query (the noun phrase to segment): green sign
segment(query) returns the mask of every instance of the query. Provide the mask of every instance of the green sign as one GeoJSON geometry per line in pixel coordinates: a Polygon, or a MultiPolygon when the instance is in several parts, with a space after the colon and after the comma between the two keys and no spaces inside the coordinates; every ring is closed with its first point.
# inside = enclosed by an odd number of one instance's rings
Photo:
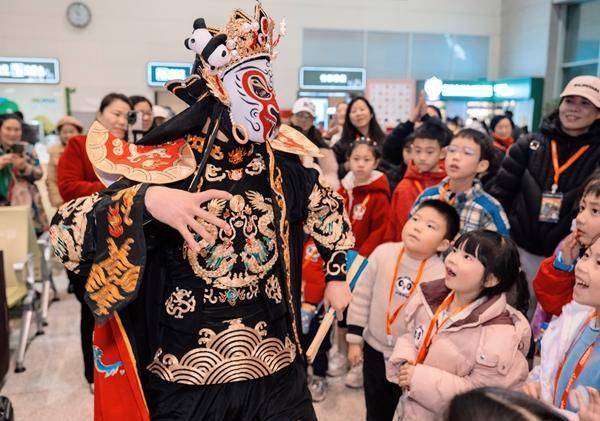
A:
{"type": "Polygon", "coordinates": [[[57,84],[60,80],[60,72],[58,60],[53,58],[28,58],[6,57],[0,57],[0,83],[19,83],[42,84],[57,84]]]}
{"type": "Polygon", "coordinates": [[[479,100],[495,102],[495,101],[514,100],[523,100],[532,98],[532,79],[514,79],[516,80],[496,81],[446,81],[442,83],[439,95],[439,100],[479,100]]]}
{"type": "Polygon", "coordinates": [[[192,64],[182,63],[149,62],[147,65],[147,82],[149,86],[158,86],[162,87],[166,83],[172,80],[183,80],[187,78],[191,75],[192,68],[192,64]]]}
{"type": "Polygon", "coordinates": [[[366,83],[366,70],[362,68],[346,68],[324,67],[302,67],[300,70],[300,89],[305,90],[330,90],[345,91],[352,90],[361,91],[365,89],[366,83]]]}

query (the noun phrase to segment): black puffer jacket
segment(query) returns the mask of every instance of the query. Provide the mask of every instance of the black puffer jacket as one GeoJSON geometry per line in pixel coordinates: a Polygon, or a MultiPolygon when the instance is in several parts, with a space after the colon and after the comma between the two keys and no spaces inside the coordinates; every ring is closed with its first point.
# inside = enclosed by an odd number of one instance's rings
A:
{"type": "Polygon", "coordinates": [[[523,136],[512,146],[490,188],[491,194],[501,202],[509,218],[512,237],[520,247],[536,255],[550,256],[563,238],[569,234],[584,182],[600,166],[600,120],[595,122],[588,133],[577,137],[568,136],[561,130],[557,111],[546,118],[542,123],[541,132],[523,136]],[[554,172],[552,163],[551,144],[553,138],[557,142],[560,166],[562,165],[584,145],[590,145],[589,149],[570,167],[561,175],[558,189],[564,196],[558,223],[548,223],[538,221],[543,192],[551,190],[554,172]]]}

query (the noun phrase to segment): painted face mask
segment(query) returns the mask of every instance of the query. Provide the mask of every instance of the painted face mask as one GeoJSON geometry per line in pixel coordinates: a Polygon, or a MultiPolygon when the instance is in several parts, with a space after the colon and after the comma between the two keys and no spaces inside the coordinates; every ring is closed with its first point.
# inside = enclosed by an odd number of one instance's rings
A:
{"type": "Polygon", "coordinates": [[[256,142],[262,142],[273,139],[277,135],[279,122],[279,109],[272,83],[272,75],[268,66],[269,58],[257,58],[240,64],[226,73],[223,78],[223,85],[230,98],[230,115],[234,132],[234,137],[241,140],[245,139],[256,142]]]}
{"type": "Polygon", "coordinates": [[[274,50],[285,30],[285,22],[280,25],[279,35],[275,38],[273,33],[275,25],[273,20],[266,13],[258,1],[255,10],[255,16],[251,17],[241,10],[235,10],[225,28],[219,29],[207,28],[202,18],[195,21],[192,36],[185,40],[185,46],[196,52],[200,60],[200,73],[212,95],[229,107],[229,115],[232,123],[234,139],[240,143],[251,141],[261,143],[276,137],[279,129],[279,108],[274,91],[270,64],[276,55],[274,50]]]}

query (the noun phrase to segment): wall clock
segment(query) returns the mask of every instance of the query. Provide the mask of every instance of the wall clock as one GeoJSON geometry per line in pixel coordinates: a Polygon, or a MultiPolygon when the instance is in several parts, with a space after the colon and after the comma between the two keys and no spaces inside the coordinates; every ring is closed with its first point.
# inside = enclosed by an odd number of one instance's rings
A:
{"type": "Polygon", "coordinates": [[[89,6],[82,2],[73,2],[68,6],[66,14],[68,20],[70,24],[77,28],[84,28],[90,23],[92,15],[89,6]]]}

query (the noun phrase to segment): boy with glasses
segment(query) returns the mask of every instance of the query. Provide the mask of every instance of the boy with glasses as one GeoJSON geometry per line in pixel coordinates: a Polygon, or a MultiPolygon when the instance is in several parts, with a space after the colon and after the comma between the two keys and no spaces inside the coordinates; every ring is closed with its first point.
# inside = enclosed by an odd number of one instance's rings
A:
{"type": "Polygon", "coordinates": [[[452,140],[446,151],[445,166],[448,176],[439,184],[423,191],[414,204],[413,210],[422,202],[426,200],[437,199],[444,201],[455,207],[460,216],[461,225],[459,234],[480,229],[485,229],[496,231],[505,236],[509,236],[509,224],[507,216],[499,202],[483,190],[482,184],[478,177],[487,171],[494,153],[491,139],[484,133],[471,129],[462,129],[452,140]]]}

